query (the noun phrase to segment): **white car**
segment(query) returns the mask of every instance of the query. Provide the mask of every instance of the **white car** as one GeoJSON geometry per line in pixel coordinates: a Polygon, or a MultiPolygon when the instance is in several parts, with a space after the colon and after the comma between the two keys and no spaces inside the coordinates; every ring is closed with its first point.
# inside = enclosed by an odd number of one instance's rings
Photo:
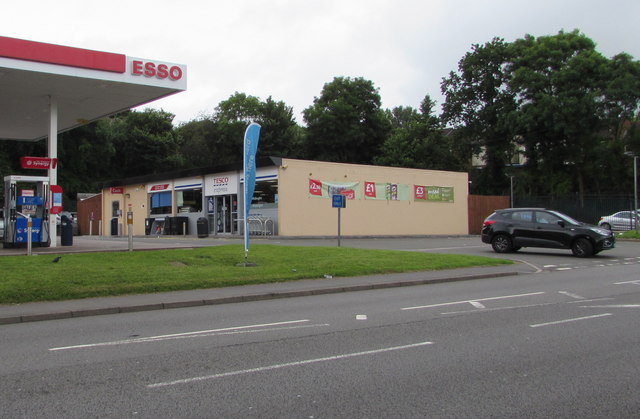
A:
{"type": "Polygon", "coordinates": [[[627,230],[636,229],[639,225],[640,221],[640,217],[637,212],[633,211],[620,211],[611,215],[601,217],[600,221],[598,223],[599,226],[606,228],[610,230],[627,230]]]}

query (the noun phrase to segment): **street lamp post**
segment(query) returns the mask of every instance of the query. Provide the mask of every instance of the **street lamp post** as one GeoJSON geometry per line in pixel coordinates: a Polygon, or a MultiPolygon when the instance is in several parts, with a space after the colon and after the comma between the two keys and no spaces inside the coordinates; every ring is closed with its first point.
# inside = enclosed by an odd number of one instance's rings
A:
{"type": "Polygon", "coordinates": [[[634,188],[634,215],[632,218],[634,221],[636,231],[639,229],[638,222],[636,221],[638,216],[638,201],[637,194],[638,190],[637,185],[637,154],[633,152],[625,152],[625,155],[633,157],[633,166],[634,188]]]}
{"type": "Polygon", "coordinates": [[[514,196],[513,179],[513,175],[511,175],[510,178],[510,207],[513,208],[514,206],[514,196]]]}
{"type": "Polygon", "coordinates": [[[638,190],[637,185],[637,155],[633,155],[634,163],[634,172],[633,170],[634,176],[634,205],[635,215],[634,213],[635,226],[636,230],[640,229],[639,228],[637,220],[638,214],[638,201],[637,194],[638,190]]]}

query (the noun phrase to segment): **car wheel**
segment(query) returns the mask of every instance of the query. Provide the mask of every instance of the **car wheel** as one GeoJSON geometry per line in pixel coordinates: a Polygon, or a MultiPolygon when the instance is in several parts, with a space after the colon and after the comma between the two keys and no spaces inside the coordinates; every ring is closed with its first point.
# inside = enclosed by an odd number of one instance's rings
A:
{"type": "Polygon", "coordinates": [[[583,238],[579,238],[573,242],[572,247],[572,251],[575,256],[580,257],[591,257],[594,253],[592,244],[587,239],[583,238]]]}
{"type": "Polygon", "coordinates": [[[511,252],[513,248],[512,241],[510,237],[504,234],[499,234],[494,237],[491,243],[494,251],[498,253],[506,253],[511,252]]]}
{"type": "Polygon", "coordinates": [[[600,226],[606,229],[611,230],[611,225],[608,223],[602,223],[600,226]]]}

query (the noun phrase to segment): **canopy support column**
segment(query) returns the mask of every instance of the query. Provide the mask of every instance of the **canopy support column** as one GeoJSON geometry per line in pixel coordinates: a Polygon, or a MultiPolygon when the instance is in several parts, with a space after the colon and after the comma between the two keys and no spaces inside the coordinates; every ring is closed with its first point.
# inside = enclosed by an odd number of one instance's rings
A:
{"type": "MultiPolygon", "coordinates": [[[[58,104],[56,98],[52,96],[49,96],[49,122],[48,145],[48,156],[53,163],[57,157],[58,110],[58,104]]],[[[57,247],[57,236],[56,232],[57,222],[57,217],[50,214],[49,221],[49,227],[50,247],[57,247]]],[[[57,165],[51,164],[49,170],[49,185],[57,185],[57,165]]],[[[46,197],[48,206],[50,206],[52,198],[50,190],[49,190],[46,197]]]]}

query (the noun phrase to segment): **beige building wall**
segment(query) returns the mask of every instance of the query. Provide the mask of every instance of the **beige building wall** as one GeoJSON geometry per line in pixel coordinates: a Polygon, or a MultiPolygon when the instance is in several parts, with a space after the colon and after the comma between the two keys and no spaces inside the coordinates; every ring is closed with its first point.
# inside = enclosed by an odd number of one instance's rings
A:
{"type": "Polygon", "coordinates": [[[345,236],[387,235],[468,235],[468,177],[466,173],[386,167],[283,159],[278,175],[279,213],[279,236],[337,236],[338,209],[332,207],[331,199],[312,196],[309,192],[309,179],[331,183],[358,182],[359,198],[347,200],[346,208],[341,210],[341,234],[345,236]],[[365,182],[388,183],[409,185],[409,200],[365,199],[364,190],[365,182]],[[414,198],[414,185],[448,187],[454,187],[454,202],[421,202],[414,198]]]}
{"type": "Polygon", "coordinates": [[[131,211],[133,214],[133,235],[144,235],[145,231],[144,219],[148,217],[148,207],[146,185],[142,184],[130,185],[122,186],[123,193],[112,193],[110,188],[106,188],[102,190],[103,201],[102,206],[103,210],[102,231],[103,236],[111,236],[111,222],[113,215],[112,205],[114,201],[118,201],[121,212],[117,217],[121,235],[128,235],[127,212],[131,211]]]}

